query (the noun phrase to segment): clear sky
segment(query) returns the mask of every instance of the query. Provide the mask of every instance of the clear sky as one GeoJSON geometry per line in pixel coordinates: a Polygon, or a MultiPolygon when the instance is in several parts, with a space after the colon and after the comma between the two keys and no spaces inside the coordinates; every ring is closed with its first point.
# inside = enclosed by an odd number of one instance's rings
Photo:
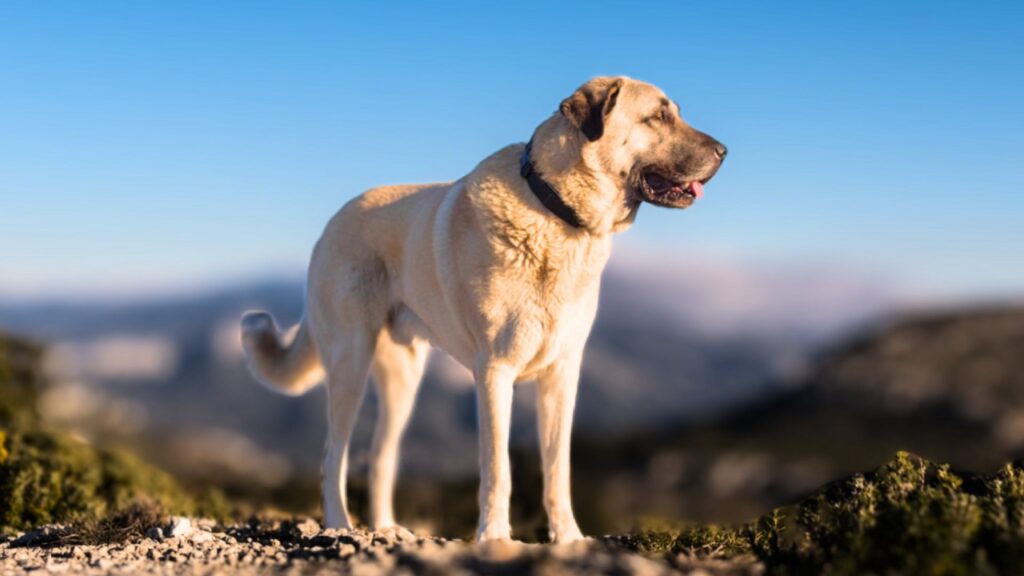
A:
{"type": "Polygon", "coordinates": [[[372,184],[457,179],[492,151],[528,135],[578,85],[593,75],[622,74],[654,82],[681,104],[685,118],[729,145],[729,159],[701,202],[684,213],[644,207],[626,242],[668,251],[680,260],[697,253],[779,265],[821,261],[889,275],[964,297],[1024,291],[1024,2],[479,2],[100,2],[25,1],[0,3],[0,295],[136,293],[301,270],[324,222],[345,201],[372,184]]]}

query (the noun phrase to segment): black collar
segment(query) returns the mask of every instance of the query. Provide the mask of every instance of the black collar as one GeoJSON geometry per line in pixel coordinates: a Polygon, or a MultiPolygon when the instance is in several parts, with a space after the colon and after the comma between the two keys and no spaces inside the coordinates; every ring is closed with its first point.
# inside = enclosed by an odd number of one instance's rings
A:
{"type": "Polygon", "coordinates": [[[532,139],[526,146],[520,161],[520,174],[527,182],[531,191],[549,211],[571,226],[577,228],[585,228],[579,215],[573,208],[566,204],[555,189],[543,179],[540,173],[536,171],[530,156],[532,145],[532,139]]]}

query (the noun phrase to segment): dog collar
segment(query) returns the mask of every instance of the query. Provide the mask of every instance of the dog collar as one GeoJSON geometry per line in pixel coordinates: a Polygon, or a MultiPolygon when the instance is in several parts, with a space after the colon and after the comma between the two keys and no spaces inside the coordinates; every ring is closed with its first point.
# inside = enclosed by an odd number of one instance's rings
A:
{"type": "Polygon", "coordinates": [[[555,189],[547,183],[536,169],[530,157],[532,143],[532,139],[527,144],[520,160],[520,174],[526,180],[531,191],[546,208],[564,222],[575,228],[585,228],[578,213],[571,207],[567,205],[555,189]]]}

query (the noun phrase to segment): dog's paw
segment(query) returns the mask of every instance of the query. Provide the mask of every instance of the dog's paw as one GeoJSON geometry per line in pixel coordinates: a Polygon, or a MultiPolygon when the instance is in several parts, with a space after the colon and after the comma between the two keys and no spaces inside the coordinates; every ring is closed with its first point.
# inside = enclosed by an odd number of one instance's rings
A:
{"type": "Polygon", "coordinates": [[[560,545],[571,544],[579,542],[583,542],[593,540],[584,536],[575,523],[570,526],[559,530],[553,530],[549,532],[549,536],[553,544],[560,545]]]}
{"type": "Polygon", "coordinates": [[[475,538],[476,542],[505,541],[511,541],[511,528],[508,524],[502,526],[498,525],[491,525],[481,526],[478,530],[475,538]]]}
{"type": "Polygon", "coordinates": [[[412,541],[416,540],[415,534],[408,529],[397,524],[392,524],[390,525],[377,527],[373,528],[374,531],[388,536],[400,542],[407,541],[412,541]]]}
{"type": "Polygon", "coordinates": [[[520,556],[527,544],[511,539],[508,529],[504,533],[498,532],[485,535],[478,534],[476,539],[475,548],[480,557],[488,561],[501,563],[508,562],[520,556]]]}

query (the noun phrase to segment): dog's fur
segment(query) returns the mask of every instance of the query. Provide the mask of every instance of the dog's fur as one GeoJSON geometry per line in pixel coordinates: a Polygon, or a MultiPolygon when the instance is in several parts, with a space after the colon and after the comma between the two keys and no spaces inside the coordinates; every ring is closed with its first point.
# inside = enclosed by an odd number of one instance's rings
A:
{"type": "Polygon", "coordinates": [[[514,382],[536,380],[546,510],[553,542],[567,542],[582,538],[571,508],[569,474],[570,432],[583,350],[597,310],[599,279],[610,253],[612,234],[630,227],[641,201],[686,208],[694,198],[684,190],[690,181],[706,182],[717,170],[726,151],[717,141],[685,124],[676,105],[652,85],[622,77],[591,79],[563,102],[558,111],[535,129],[531,156],[537,170],[584,222],[578,229],[555,217],[535,196],[519,173],[524,144],[511,145],[491,155],[458,181],[438,184],[391,186],[372,189],[347,203],[329,222],[313,253],[309,271],[305,319],[290,335],[281,335],[269,314],[254,311],[243,318],[243,337],[249,369],[260,381],[285,394],[300,395],[326,376],[328,396],[328,429],[323,466],[323,500],[328,527],[350,527],[345,491],[348,443],[370,372],[381,397],[370,466],[370,521],[374,528],[394,526],[392,502],[400,438],[410,415],[430,344],[439,347],[473,371],[478,390],[481,476],[477,540],[510,539],[509,506],[511,487],[508,442],[514,382]]]}

